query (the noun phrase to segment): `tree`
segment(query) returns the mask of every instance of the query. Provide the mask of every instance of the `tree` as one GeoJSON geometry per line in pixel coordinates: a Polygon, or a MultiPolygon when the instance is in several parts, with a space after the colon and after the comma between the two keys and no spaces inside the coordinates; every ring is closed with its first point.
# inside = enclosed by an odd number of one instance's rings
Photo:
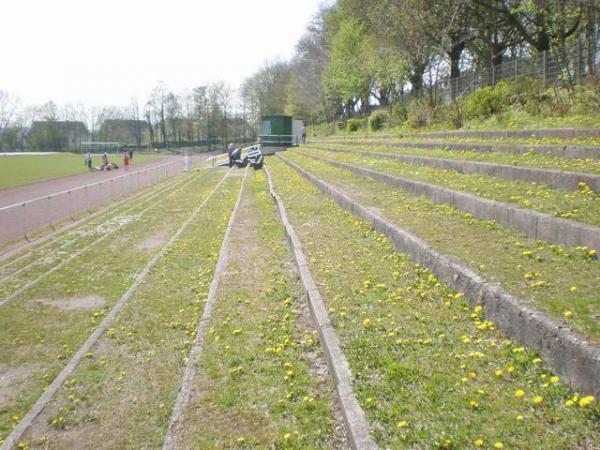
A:
{"type": "Polygon", "coordinates": [[[152,91],[147,104],[154,116],[158,121],[157,125],[160,133],[161,142],[163,148],[167,148],[167,135],[165,115],[165,105],[169,91],[166,85],[163,81],[159,81],[152,91]]]}
{"type": "Polygon", "coordinates": [[[19,106],[20,102],[19,98],[9,92],[0,90],[0,129],[7,128],[15,116],[19,106]]]}

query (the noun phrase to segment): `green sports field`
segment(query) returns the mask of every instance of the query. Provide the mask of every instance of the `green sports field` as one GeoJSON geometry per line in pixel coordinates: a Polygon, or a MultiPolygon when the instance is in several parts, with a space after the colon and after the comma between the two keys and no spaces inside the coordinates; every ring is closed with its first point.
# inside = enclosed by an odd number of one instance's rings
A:
{"type": "MultiPolygon", "coordinates": [[[[86,172],[87,168],[84,165],[84,156],[80,154],[66,153],[61,154],[39,155],[30,155],[6,156],[0,155],[0,189],[4,189],[55,178],[70,175],[86,172]]],[[[154,155],[146,155],[134,154],[134,163],[149,161],[158,157],[154,155]]],[[[118,165],[122,165],[122,157],[119,155],[112,158],[118,165]]],[[[93,165],[96,166],[100,164],[100,156],[93,157],[93,165]]]]}

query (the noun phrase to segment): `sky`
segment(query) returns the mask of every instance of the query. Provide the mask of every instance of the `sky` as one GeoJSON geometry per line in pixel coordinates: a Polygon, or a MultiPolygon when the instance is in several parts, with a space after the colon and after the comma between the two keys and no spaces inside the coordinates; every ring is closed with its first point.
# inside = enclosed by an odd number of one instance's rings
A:
{"type": "Polygon", "coordinates": [[[88,105],[126,105],[133,96],[143,102],[160,79],[176,92],[212,81],[223,80],[237,88],[244,79],[257,71],[266,60],[287,59],[293,54],[295,45],[323,0],[24,0],[1,0],[3,18],[0,33],[2,45],[2,61],[0,65],[0,89],[16,95],[26,104],[40,104],[50,100],[60,104],[81,102],[88,105]]]}

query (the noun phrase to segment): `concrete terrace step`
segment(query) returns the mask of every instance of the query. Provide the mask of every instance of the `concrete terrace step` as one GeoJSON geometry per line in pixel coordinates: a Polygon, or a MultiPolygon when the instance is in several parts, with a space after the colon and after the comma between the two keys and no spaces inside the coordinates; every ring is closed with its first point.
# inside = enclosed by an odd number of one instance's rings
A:
{"type": "Polygon", "coordinates": [[[600,348],[578,333],[545,314],[529,307],[524,300],[508,293],[499,285],[482,278],[462,262],[453,257],[433,250],[428,243],[368,208],[349,196],[346,192],[322,180],[294,162],[280,155],[276,155],[339,205],[368,222],[378,231],[388,237],[397,251],[408,254],[413,261],[431,270],[437,278],[447,283],[452,289],[463,292],[472,305],[483,304],[487,317],[495,322],[498,327],[512,338],[537,350],[549,363],[554,371],[566,379],[572,386],[595,395],[600,394],[600,348]]]}
{"type": "Polygon", "coordinates": [[[334,152],[351,153],[369,157],[399,160],[418,165],[425,165],[442,169],[451,170],[467,174],[482,174],[511,181],[520,180],[531,182],[543,183],[555,188],[567,190],[577,190],[580,182],[585,182],[595,193],[600,193],[600,175],[580,172],[573,172],[554,169],[547,169],[519,166],[514,166],[484,162],[410,155],[395,152],[393,153],[356,150],[336,147],[314,145],[313,148],[334,152]]]}
{"type": "Polygon", "coordinates": [[[466,213],[470,214],[474,217],[486,220],[493,220],[500,224],[517,229],[531,238],[570,247],[585,246],[594,249],[600,248],[600,228],[518,207],[505,203],[493,200],[485,199],[469,193],[383,173],[365,168],[330,160],[307,152],[306,156],[322,161],[334,167],[347,170],[361,176],[365,176],[417,195],[421,195],[436,203],[444,203],[449,204],[466,213]]]}
{"type": "MultiPolygon", "coordinates": [[[[405,141],[399,142],[395,141],[389,142],[385,141],[385,145],[389,147],[410,148],[437,149],[442,148],[452,150],[470,150],[488,152],[499,152],[523,154],[532,152],[552,155],[565,158],[579,158],[600,159],[600,147],[590,146],[566,145],[541,145],[519,144],[489,143],[471,143],[440,141],[441,142],[423,142],[405,141]]],[[[353,145],[371,146],[383,144],[381,140],[362,140],[352,142],[353,145]]],[[[348,139],[332,139],[322,142],[331,143],[347,143],[348,139]]]]}
{"type": "Polygon", "coordinates": [[[547,128],[544,129],[504,130],[496,130],[484,131],[474,130],[470,131],[466,130],[428,132],[418,133],[358,133],[354,136],[331,136],[338,138],[353,139],[358,137],[388,139],[399,138],[426,138],[430,139],[471,138],[491,139],[514,138],[530,138],[534,139],[549,138],[571,139],[589,137],[600,137],[600,128],[547,128]]]}

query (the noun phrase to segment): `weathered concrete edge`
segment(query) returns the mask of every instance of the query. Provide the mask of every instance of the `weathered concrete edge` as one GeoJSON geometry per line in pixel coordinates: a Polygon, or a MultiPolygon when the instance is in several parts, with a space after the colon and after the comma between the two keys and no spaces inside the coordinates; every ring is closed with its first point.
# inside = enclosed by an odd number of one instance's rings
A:
{"type": "Polygon", "coordinates": [[[483,131],[463,131],[412,133],[403,134],[407,137],[440,138],[469,138],[473,137],[488,138],[566,138],[589,137],[600,137],[600,128],[543,128],[541,129],[507,130],[483,131]]]}
{"type": "Polygon", "coordinates": [[[192,391],[192,384],[196,374],[195,366],[204,346],[205,337],[211,319],[214,306],[216,302],[218,289],[221,277],[228,263],[228,255],[231,233],[237,212],[241,203],[243,191],[249,167],[246,167],[236,202],[232,210],[224,235],[215,269],[202,315],[196,327],[196,336],[189,355],[173,410],[169,422],[168,429],[163,442],[163,449],[169,450],[178,448],[179,433],[184,417],[184,411],[190,399],[192,391]]]}
{"type": "MultiPolygon", "coordinates": [[[[452,142],[421,142],[408,141],[404,142],[386,142],[385,145],[391,147],[417,148],[432,149],[445,148],[451,150],[479,151],[488,152],[500,152],[522,154],[530,152],[536,153],[547,154],[565,158],[581,158],[600,159],[600,147],[575,146],[563,145],[536,145],[493,143],[474,143],[452,142]]],[[[353,142],[353,145],[367,145],[371,146],[381,144],[381,142],[364,140],[353,142]]],[[[336,140],[330,140],[331,143],[336,143],[336,140]]]]}
{"type": "Polygon", "coordinates": [[[547,184],[552,187],[567,190],[579,190],[578,182],[584,181],[594,192],[600,193],[600,175],[581,172],[576,172],[553,169],[547,169],[491,163],[458,159],[437,158],[433,157],[371,151],[364,151],[349,149],[314,145],[311,147],[333,152],[350,153],[370,157],[405,161],[412,164],[423,165],[470,174],[482,174],[511,181],[520,180],[547,184]]]}
{"type": "Polygon", "coordinates": [[[353,136],[329,136],[344,139],[351,139],[357,137],[369,137],[383,139],[406,137],[413,138],[480,138],[484,139],[503,138],[563,138],[567,139],[581,137],[600,137],[600,128],[541,128],[539,129],[505,130],[465,130],[413,133],[399,133],[393,134],[387,133],[357,133],[353,136]]]}
{"type": "Polygon", "coordinates": [[[322,161],[332,166],[347,170],[358,175],[368,177],[416,195],[424,196],[433,202],[450,204],[460,210],[480,219],[493,220],[500,224],[518,229],[531,238],[571,247],[583,245],[593,249],[600,249],[600,228],[513,206],[509,204],[484,198],[471,194],[405,178],[386,174],[369,169],[331,160],[309,153],[303,153],[303,155],[322,161]]]}
{"type": "Polygon", "coordinates": [[[370,427],[365,414],[358,402],[353,392],[351,372],[347,361],[343,353],[339,339],[331,323],[322,297],[311,274],[300,242],[289,220],[282,200],[275,191],[268,169],[265,168],[270,194],[276,203],[279,216],[282,223],[291,248],[294,254],[302,283],[307,294],[312,317],[318,331],[330,372],[333,377],[336,387],[336,391],[341,405],[347,431],[354,449],[374,449],[378,448],[370,433],[370,427]]]}
{"type": "Polygon", "coordinates": [[[84,357],[91,349],[112,323],[115,317],[119,314],[142,283],[145,278],[194,219],[228,176],[226,174],[193,213],[186,220],[168,242],[162,247],[161,251],[152,258],[138,275],[132,285],[107,314],[100,324],[79,349],[34,404],[28,412],[7,437],[2,445],[0,450],[8,450],[17,446],[19,440],[30,427],[61,386],[74,371],[84,357]]]}
{"type": "Polygon", "coordinates": [[[396,250],[407,254],[417,263],[429,269],[441,280],[447,283],[452,289],[463,292],[472,305],[483,304],[486,317],[494,321],[497,327],[509,337],[537,350],[548,363],[552,369],[573,387],[596,396],[600,393],[600,347],[591,343],[578,333],[545,314],[535,310],[528,306],[525,301],[508,293],[499,285],[487,282],[468,267],[454,257],[436,252],[427,243],[358,203],[343,192],[321,180],[290,160],[279,155],[277,156],[337,203],[371,224],[374,228],[389,238],[396,250]]]}

